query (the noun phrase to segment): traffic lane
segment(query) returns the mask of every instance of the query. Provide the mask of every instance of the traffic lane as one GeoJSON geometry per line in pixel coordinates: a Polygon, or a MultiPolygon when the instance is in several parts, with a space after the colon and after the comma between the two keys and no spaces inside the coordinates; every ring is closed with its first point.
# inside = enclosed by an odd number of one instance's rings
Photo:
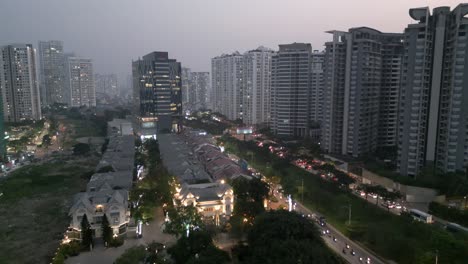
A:
{"type": "MultiPolygon", "coordinates": [[[[333,227],[327,224],[324,228],[321,226],[312,219],[309,220],[313,221],[321,232],[328,229],[330,233],[322,236],[327,245],[339,255],[343,258],[350,263],[366,263],[369,257],[369,263],[385,264],[374,256],[347,238],[337,230],[333,227]],[[351,250],[355,250],[355,255],[351,255],[351,250]],[[345,247],[349,244],[349,249],[345,247]],[[336,237],[336,241],[332,240],[336,237]],[[362,260],[359,258],[362,257],[362,260]]],[[[314,213],[300,203],[294,202],[295,206],[295,211],[303,215],[309,217],[314,213]]],[[[282,195],[275,192],[275,196],[280,201],[284,201],[287,206],[288,202],[287,197],[277,197],[282,195]]]]}
{"type": "MultiPolygon", "coordinates": [[[[337,238],[338,242],[340,241],[349,245],[356,251],[359,256],[363,256],[364,260],[366,260],[368,256],[370,259],[370,263],[374,263],[383,264],[385,263],[372,254],[346,237],[340,232],[332,226],[328,224],[326,224],[327,228],[329,229],[332,234],[332,238],[334,236],[337,238]]],[[[296,211],[297,211],[305,215],[311,215],[313,212],[307,208],[306,208],[301,204],[296,202],[296,211]]],[[[345,256],[349,253],[344,254],[342,251],[343,248],[337,248],[341,256],[345,256]]],[[[345,248],[346,244],[343,244],[344,248],[345,248]]],[[[358,261],[359,261],[357,257],[356,259],[358,261]]]]}
{"type": "MultiPolygon", "coordinates": [[[[367,200],[367,202],[375,205],[379,207],[383,210],[386,210],[397,215],[400,215],[403,210],[403,202],[399,202],[402,207],[399,209],[395,207],[391,208],[389,210],[385,207],[380,204],[386,200],[379,199],[377,205],[377,199],[372,197],[373,196],[368,195],[367,200]]],[[[353,192],[352,192],[355,196],[359,197],[364,200],[366,200],[365,196],[361,196],[360,194],[353,192]]]]}
{"type": "MultiPolygon", "coordinates": [[[[353,247],[353,243],[346,242],[347,239],[343,236],[341,234],[330,231],[330,233],[322,236],[326,244],[335,251],[342,257],[350,263],[366,263],[369,257],[369,263],[381,263],[374,258],[369,256],[366,252],[363,252],[359,247],[353,247]],[[354,255],[351,253],[354,252],[354,255]]],[[[325,225],[324,229],[326,230],[327,228],[325,225]]]]}

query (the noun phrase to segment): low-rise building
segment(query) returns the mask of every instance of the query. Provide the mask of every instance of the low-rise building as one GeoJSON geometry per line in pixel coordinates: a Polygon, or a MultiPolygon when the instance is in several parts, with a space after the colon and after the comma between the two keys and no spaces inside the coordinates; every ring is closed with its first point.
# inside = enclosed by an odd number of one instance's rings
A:
{"type": "Polygon", "coordinates": [[[100,189],[93,191],[79,193],[75,195],[73,205],[69,211],[69,215],[72,219],[69,228],[76,232],[81,231],[81,222],[84,215],[86,215],[93,231],[95,237],[100,237],[102,233],[101,227],[104,214],[106,215],[110,225],[115,235],[120,235],[125,233],[130,219],[130,213],[128,199],[128,190],[120,189],[112,189],[107,185],[103,185],[100,189]]]}
{"type": "Polygon", "coordinates": [[[114,120],[108,122],[108,126],[107,131],[108,135],[123,136],[129,135],[133,135],[133,128],[132,121],[128,119],[112,119],[114,120]]]}
{"type": "Polygon", "coordinates": [[[185,206],[194,205],[205,220],[214,220],[215,225],[219,225],[220,221],[228,219],[232,214],[234,207],[234,196],[232,187],[230,185],[223,183],[207,183],[203,184],[182,184],[180,188],[176,188],[175,202],[177,201],[185,206]]]}
{"type": "Polygon", "coordinates": [[[76,194],[74,198],[73,204],[69,211],[69,215],[71,219],[69,230],[67,233],[68,238],[73,239],[80,239],[81,222],[85,213],[93,231],[93,236],[98,237],[102,237],[102,220],[105,214],[115,235],[124,235],[127,231],[127,227],[130,221],[130,215],[129,192],[132,188],[133,180],[134,156],[134,136],[114,136],[109,138],[108,147],[96,169],[97,173],[93,174],[87,185],[86,191],[76,194]]]}

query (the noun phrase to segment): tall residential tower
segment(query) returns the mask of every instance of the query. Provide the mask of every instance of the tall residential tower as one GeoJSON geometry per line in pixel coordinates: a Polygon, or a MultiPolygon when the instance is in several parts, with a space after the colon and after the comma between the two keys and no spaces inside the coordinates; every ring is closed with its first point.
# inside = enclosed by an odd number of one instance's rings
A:
{"type": "Polygon", "coordinates": [[[31,44],[12,44],[0,48],[0,87],[3,106],[3,113],[5,122],[20,122],[26,120],[36,120],[41,119],[41,110],[40,99],[36,68],[36,53],[31,44]]]}
{"type": "Polygon", "coordinates": [[[333,40],[326,43],[325,70],[324,120],[322,128],[322,148],[328,152],[358,157],[367,154],[372,153],[380,146],[379,139],[381,139],[383,146],[396,146],[396,138],[398,90],[400,79],[400,68],[403,49],[402,34],[394,33],[384,33],[367,27],[351,28],[348,32],[334,31],[328,32],[333,34],[333,40]]]}
{"type": "Polygon", "coordinates": [[[311,59],[312,49],[310,44],[300,43],[294,43],[286,45],[279,45],[279,52],[272,57],[272,73],[271,96],[271,128],[276,135],[288,137],[305,137],[309,135],[310,123],[311,71],[311,59]]]}
{"type": "Polygon", "coordinates": [[[65,72],[64,67],[65,65],[63,49],[63,42],[59,41],[39,41],[39,48],[40,76],[39,74],[40,84],[40,95],[42,107],[56,103],[67,103],[65,89],[64,91],[65,81],[65,72]]]}
{"type": "Polygon", "coordinates": [[[440,7],[433,10],[432,15],[428,8],[420,8],[410,9],[410,15],[417,23],[408,25],[405,31],[405,52],[403,60],[402,83],[400,99],[398,154],[397,170],[401,174],[416,177],[424,166],[429,166],[444,172],[451,172],[464,169],[468,164],[468,34],[468,4],[461,4],[451,11],[449,7],[440,7]]]}
{"type": "Polygon", "coordinates": [[[86,106],[91,107],[96,106],[96,96],[94,79],[92,59],[76,57],[66,57],[65,70],[66,68],[66,95],[67,103],[72,107],[77,107],[86,106]]]}

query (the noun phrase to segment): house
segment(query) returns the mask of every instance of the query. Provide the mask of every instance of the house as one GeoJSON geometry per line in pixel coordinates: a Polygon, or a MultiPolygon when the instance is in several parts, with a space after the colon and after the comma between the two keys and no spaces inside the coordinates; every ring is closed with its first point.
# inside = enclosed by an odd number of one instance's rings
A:
{"type": "Polygon", "coordinates": [[[131,120],[127,119],[116,119],[114,118],[113,120],[108,122],[108,126],[107,131],[108,135],[115,135],[120,136],[129,135],[133,135],[133,126],[131,120]]]}
{"type": "Polygon", "coordinates": [[[84,215],[86,215],[93,231],[93,235],[96,237],[102,237],[101,223],[105,213],[110,225],[115,235],[121,235],[126,233],[128,224],[130,220],[130,213],[128,199],[128,191],[123,189],[114,190],[107,185],[103,185],[99,190],[79,193],[75,195],[73,205],[70,209],[69,216],[72,218],[70,226],[71,229],[78,232],[81,231],[81,222],[84,215]]]}
{"type": "Polygon", "coordinates": [[[204,220],[208,221],[212,220],[216,225],[220,225],[220,221],[227,220],[232,214],[234,207],[234,196],[232,188],[230,185],[222,183],[215,183],[193,184],[191,185],[183,183],[179,188],[176,188],[175,201],[173,202],[180,202],[182,205],[187,206],[192,205],[196,207],[204,220]]]}

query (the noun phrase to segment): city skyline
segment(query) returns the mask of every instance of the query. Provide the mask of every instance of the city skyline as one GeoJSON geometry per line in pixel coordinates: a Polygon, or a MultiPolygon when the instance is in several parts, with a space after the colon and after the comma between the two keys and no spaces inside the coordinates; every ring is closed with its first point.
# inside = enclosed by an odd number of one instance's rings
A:
{"type": "Polygon", "coordinates": [[[428,6],[431,8],[442,5],[454,8],[460,1],[402,1],[402,0],[383,3],[367,0],[349,2],[329,1],[325,2],[294,0],[285,6],[262,0],[252,2],[244,0],[230,3],[219,3],[215,1],[192,2],[182,1],[175,3],[171,1],[142,1],[139,6],[131,2],[113,1],[111,6],[109,1],[81,1],[73,4],[65,4],[57,0],[47,0],[38,2],[5,0],[0,11],[0,24],[17,25],[2,28],[0,46],[15,43],[31,43],[37,48],[37,42],[52,39],[63,41],[67,52],[74,51],[81,56],[90,57],[95,63],[95,71],[99,73],[116,73],[120,75],[130,73],[131,67],[129,61],[137,60],[138,56],[157,50],[165,50],[194,71],[210,71],[210,58],[226,52],[242,51],[262,45],[276,50],[279,44],[298,42],[311,43],[314,50],[323,50],[328,37],[327,31],[335,29],[340,30],[363,26],[377,28],[383,32],[393,32],[402,33],[404,28],[412,22],[408,14],[409,8],[428,6]],[[170,13],[164,10],[177,10],[177,20],[171,18],[170,13]],[[153,32],[154,38],[139,32],[153,32]],[[364,12],[380,9],[386,12],[364,12]],[[6,10],[22,10],[22,12],[6,12],[6,10]],[[66,12],[69,8],[78,12],[66,12]],[[166,27],[169,23],[172,27],[170,31],[166,27]],[[249,25],[249,30],[244,29],[249,25]],[[189,48],[186,43],[191,43],[189,48]]]}

